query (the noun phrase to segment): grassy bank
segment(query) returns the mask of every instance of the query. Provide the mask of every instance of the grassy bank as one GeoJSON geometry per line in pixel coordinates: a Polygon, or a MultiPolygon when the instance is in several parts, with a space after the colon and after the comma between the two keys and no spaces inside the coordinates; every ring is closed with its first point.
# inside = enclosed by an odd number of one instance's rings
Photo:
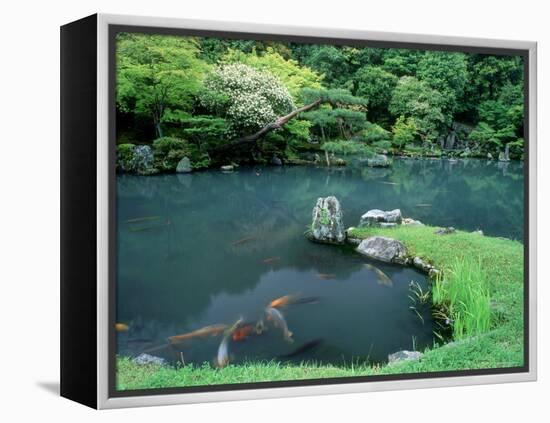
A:
{"type": "Polygon", "coordinates": [[[516,241],[458,231],[448,235],[434,235],[435,228],[427,226],[402,226],[394,229],[370,228],[354,229],[350,235],[361,238],[377,235],[388,236],[403,241],[411,255],[418,256],[430,262],[443,271],[444,278],[433,283],[434,299],[449,316],[456,332],[455,341],[440,347],[426,350],[421,360],[416,362],[402,362],[389,365],[363,365],[344,368],[306,363],[299,365],[288,365],[275,362],[248,363],[243,365],[231,365],[223,369],[215,369],[208,365],[201,367],[188,366],[180,368],[164,367],[156,365],[137,365],[127,358],[120,357],[117,362],[117,386],[120,390],[236,383],[393,374],[488,368],[516,367],[523,365],[523,245],[516,241]]]}

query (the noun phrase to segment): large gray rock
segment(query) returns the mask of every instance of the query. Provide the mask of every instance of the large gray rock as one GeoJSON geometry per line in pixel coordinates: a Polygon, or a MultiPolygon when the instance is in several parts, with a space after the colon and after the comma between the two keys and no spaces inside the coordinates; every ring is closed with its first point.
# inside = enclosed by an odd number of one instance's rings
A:
{"type": "Polygon", "coordinates": [[[153,152],[151,147],[147,145],[139,145],[135,146],[133,152],[134,154],[132,166],[138,174],[149,174],[153,168],[154,156],[153,152]]]}
{"type": "Polygon", "coordinates": [[[390,162],[387,156],[382,154],[378,154],[373,157],[367,159],[367,166],[372,167],[388,167],[390,166],[390,162]]]}
{"type": "Polygon", "coordinates": [[[402,242],[391,238],[379,236],[373,236],[363,240],[356,249],[356,251],[370,258],[377,260],[402,264],[407,264],[408,260],[407,255],[407,250],[405,246],[402,242]]]}
{"type": "Polygon", "coordinates": [[[176,172],[179,173],[188,173],[192,172],[192,167],[190,159],[187,157],[183,157],[178,163],[176,168],[176,172]]]}
{"type": "Polygon", "coordinates": [[[282,160],[278,157],[275,155],[274,154],[271,160],[271,164],[277,166],[282,166],[283,164],[282,160]]]}
{"type": "Polygon", "coordinates": [[[422,353],[417,351],[411,351],[403,350],[395,353],[391,354],[388,355],[388,360],[389,364],[390,364],[402,361],[411,360],[418,360],[422,357],[422,353]]]}
{"type": "Polygon", "coordinates": [[[160,357],[155,356],[145,353],[143,353],[133,359],[133,363],[134,362],[141,365],[152,364],[163,365],[167,364],[166,360],[160,357]]]}
{"type": "Polygon", "coordinates": [[[345,242],[346,236],[343,221],[343,215],[340,204],[337,198],[333,196],[324,197],[318,198],[317,202],[312,212],[312,219],[311,232],[310,236],[313,241],[336,244],[341,244],[345,242]]]}
{"type": "Polygon", "coordinates": [[[377,209],[369,210],[369,211],[362,215],[359,226],[393,226],[397,224],[401,224],[402,220],[402,215],[400,209],[396,209],[389,211],[384,211],[377,209]],[[388,224],[394,224],[392,225],[386,225],[388,224]]]}
{"type": "Polygon", "coordinates": [[[498,160],[502,162],[506,162],[510,161],[509,152],[509,147],[508,143],[505,147],[505,151],[504,152],[500,152],[499,155],[498,160]]]}

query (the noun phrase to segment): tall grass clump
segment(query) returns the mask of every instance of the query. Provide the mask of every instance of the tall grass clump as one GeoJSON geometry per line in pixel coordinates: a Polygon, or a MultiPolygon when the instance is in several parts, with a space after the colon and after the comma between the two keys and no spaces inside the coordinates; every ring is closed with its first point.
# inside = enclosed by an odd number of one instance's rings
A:
{"type": "Polygon", "coordinates": [[[445,273],[444,277],[436,279],[432,292],[434,305],[439,306],[440,310],[439,314],[446,319],[453,328],[454,339],[461,339],[485,333],[490,329],[491,321],[490,278],[486,271],[483,267],[479,258],[464,257],[455,259],[445,273]]]}

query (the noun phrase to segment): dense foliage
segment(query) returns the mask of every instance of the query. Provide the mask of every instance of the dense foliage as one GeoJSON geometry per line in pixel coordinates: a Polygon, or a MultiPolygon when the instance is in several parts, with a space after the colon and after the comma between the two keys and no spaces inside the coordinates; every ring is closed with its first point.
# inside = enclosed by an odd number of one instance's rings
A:
{"type": "MultiPolygon", "coordinates": [[[[185,155],[190,157],[194,167],[202,167],[222,161],[269,161],[275,155],[284,160],[294,158],[301,152],[381,152],[393,154],[459,155],[466,150],[471,155],[496,157],[506,149],[513,158],[523,158],[523,61],[521,57],[383,48],[367,48],[260,41],[120,33],[117,37],[117,139],[119,144],[150,144],[155,152],[155,165],[160,172],[174,170],[178,160],[185,155]],[[238,150],[224,149],[224,157],[215,154],[222,147],[232,146],[234,140],[250,136],[300,107],[307,107],[278,126],[270,128],[251,144],[238,150]],[[181,143],[158,142],[157,138],[178,139],[181,143]]],[[[121,156],[127,157],[132,150],[121,146],[121,156]]]]}

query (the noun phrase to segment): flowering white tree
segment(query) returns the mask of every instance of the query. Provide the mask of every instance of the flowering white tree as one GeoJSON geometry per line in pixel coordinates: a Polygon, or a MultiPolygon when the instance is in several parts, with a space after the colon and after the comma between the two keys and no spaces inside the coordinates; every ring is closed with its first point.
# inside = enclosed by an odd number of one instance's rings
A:
{"type": "Polygon", "coordinates": [[[274,76],[268,72],[260,71],[244,64],[236,63],[217,66],[206,76],[204,83],[204,91],[200,97],[201,104],[212,112],[228,120],[231,124],[235,135],[255,131],[274,121],[280,116],[291,112],[295,106],[291,95],[284,85],[274,76]]]}

